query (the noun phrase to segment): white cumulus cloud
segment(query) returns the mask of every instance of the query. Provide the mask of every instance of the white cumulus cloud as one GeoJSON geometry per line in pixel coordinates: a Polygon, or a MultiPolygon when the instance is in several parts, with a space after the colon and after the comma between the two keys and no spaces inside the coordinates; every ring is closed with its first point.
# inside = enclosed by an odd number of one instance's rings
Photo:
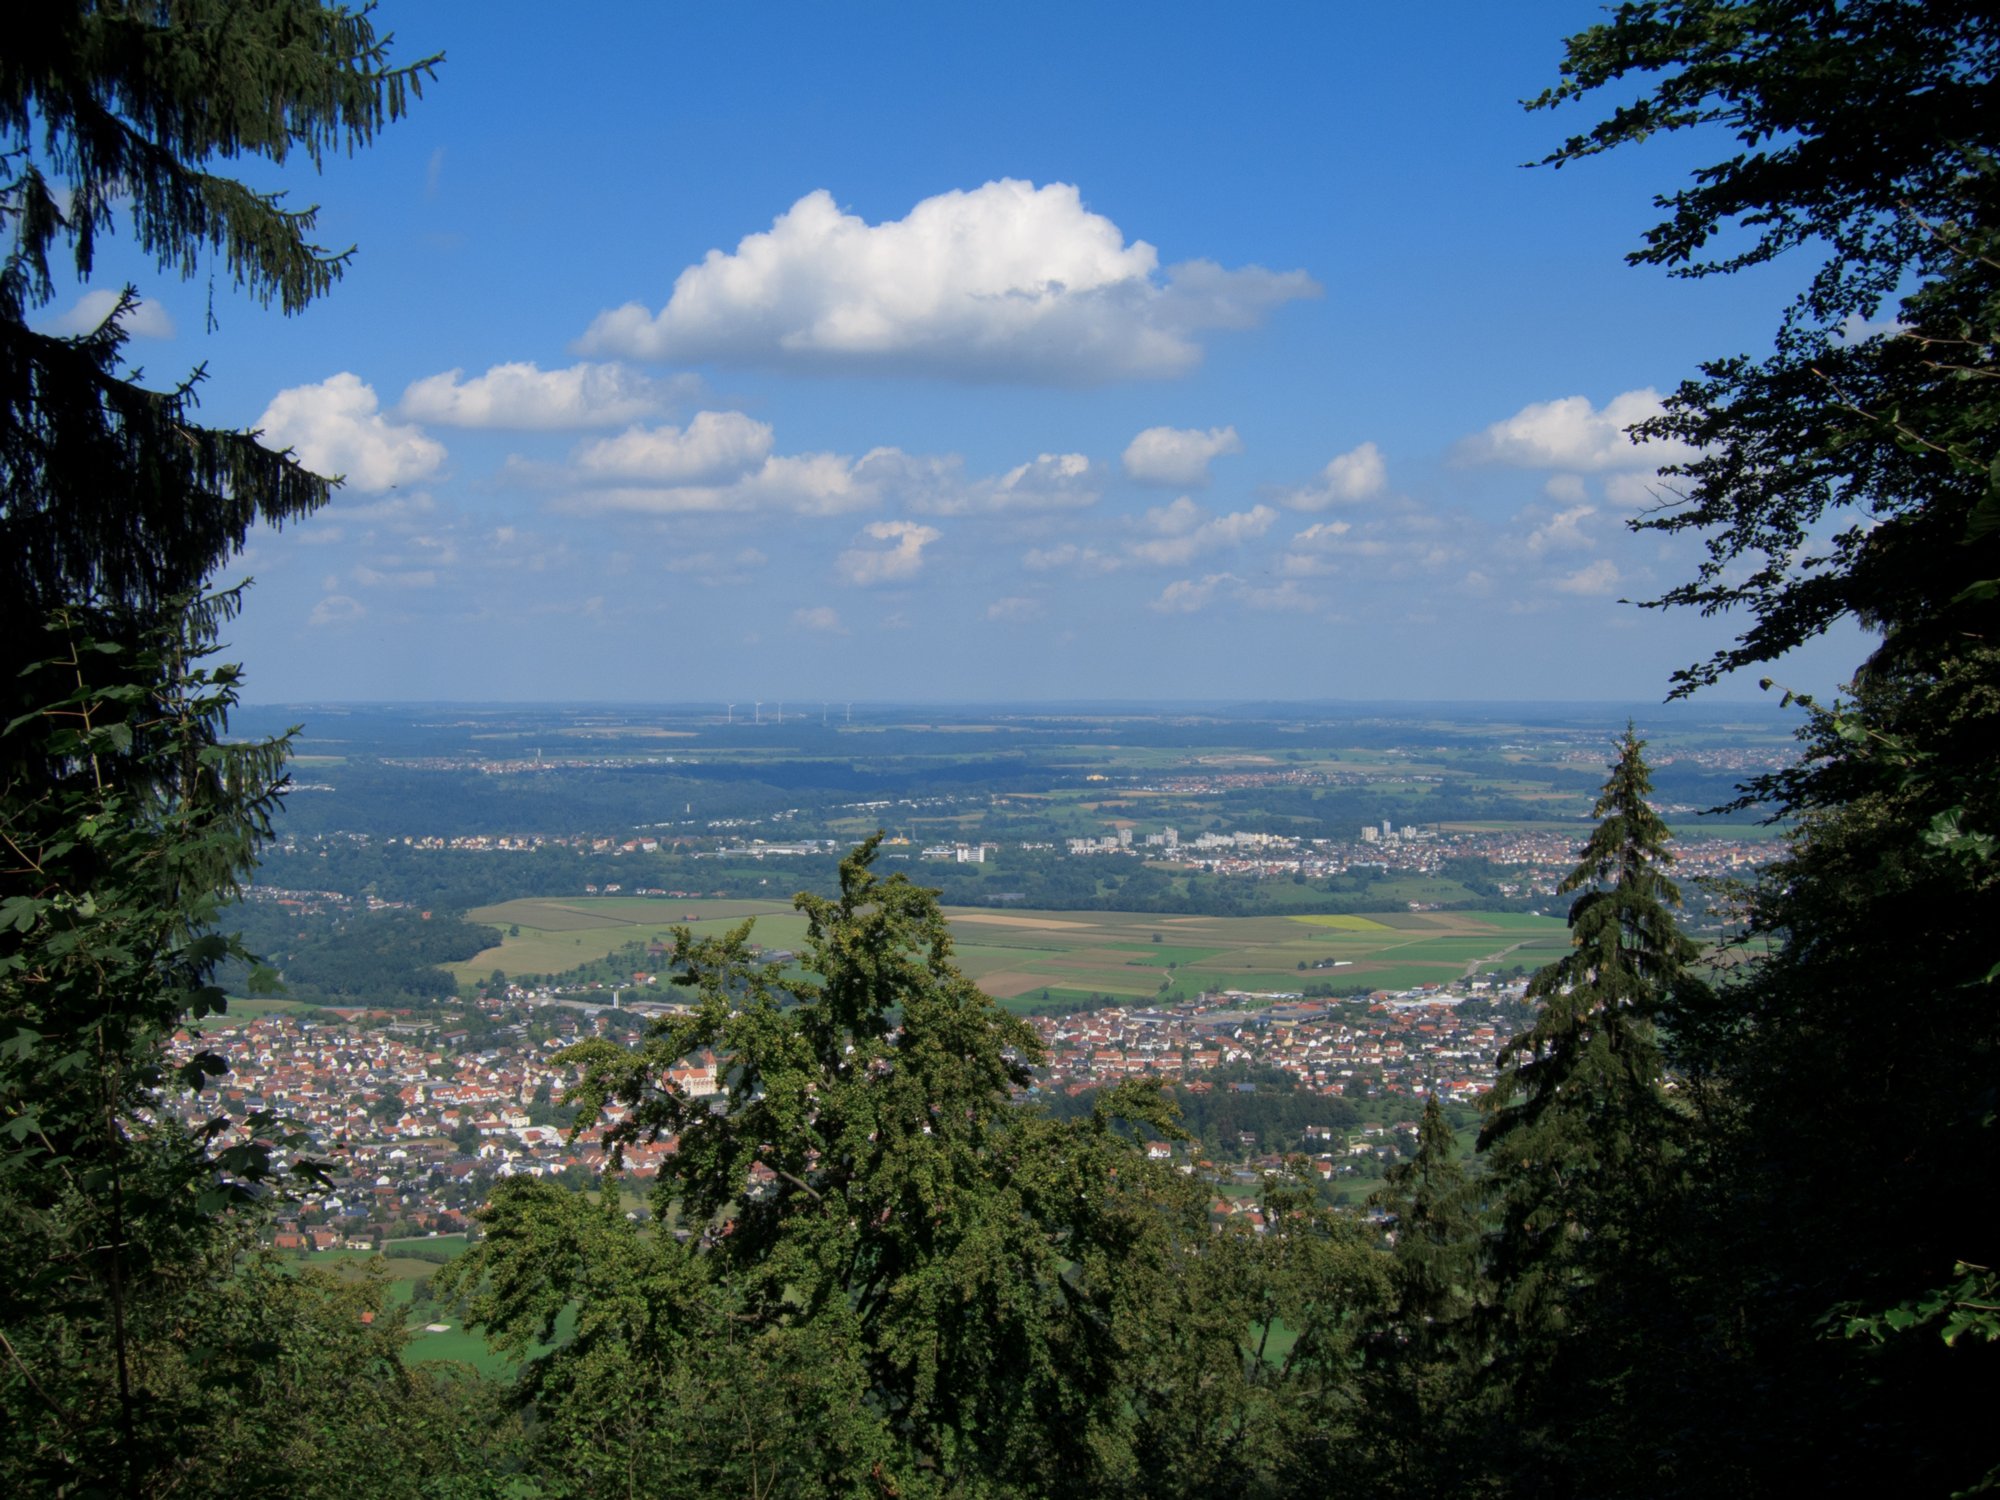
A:
{"type": "Polygon", "coordinates": [[[1148,520],[1164,533],[1154,538],[1129,544],[1127,550],[1138,561],[1161,566],[1183,566],[1199,555],[1262,537],[1279,515],[1276,510],[1260,504],[1250,510],[1197,520],[1199,512],[1184,497],[1173,505],[1148,512],[1148,520]]]}
{"type": "Polygon", "coordinates": [[[615,426],[657,414],[668,401],[667,389],[628,367],[613,363],[581,363],[562,369],[545,371],[529,361],[495,364],[482,375],[467,378],[459,367],[421,379],[406,387],[399,409],[411,419],[447,426],[515,430],[557,430],[615,426]]]}
{"type": "Polygon", "coordinates": [[[1621,576],[1616,566],[1609,559],[1598,559],[1571,573],[1554,580],[1552,586],[1561,592],[1588,597],[1607,597],[1615,591],[1621,576]]]}
{"type": "Polygon", "coordinates": [[[1134,437],[1123,453],[1123,466],[1128,476],[1141,483],[1168,486],[1200,486],[1208,484],[1210,463],[1217,457],[1242,452],[1242,444],[1233,426],[1200,430],[1160,426],[1144,430],[1134,437]]]}
{"type": "Polygon", "coordinates": [[[649,481],[672,485],[709,483],[738,477],[761,466],[773,448],[773,428],[738,412],[698,412],[685,427],[630,428],[624,433],[588,444],[577,456],[577,469],[589,478],[649,481]]]}
{"type": "Polygon", "coordinates": [[[1235,575],[1227,573],[1216,573],[1197,579],[1181,579],[1167,585],[1149,607],[1160,613],[1193,613],[1207,607],[1223,587],[1241,583],[1235,575]]]}
{"type": "Polygon", "coordinates": [[[436,472],[446,458],[446,448],[414,425],[392,423],[382,416],[375,390],[355,375],[345,371],[317,384],[290,388],[279,392],[256,423],[266,443],[293,450],[307,467],[324,475],[343,475],[351,488],[366,492],[380,492],[436,472]]]}
{"type": "Polygon", "coordinates": [[[669,302],[656,314],[635,302],[599,314],[577,345],[585,354],[739,365],[853,369],[965,379],[1081,385],[1184,373],[1200,361],[1202,331],[1254,326],[1280,304],[1320,292],[1306,273],[1224,268],[1202,260],[1160,269],[1156,249],[1085,208],[1075,186],[1003,180],[923,199],[902,219],[872,225],[840,209],[825,189],[801,198],[766,231],[745,236],[732,253],[717,249],[678,275],[669,302]]]}
{"type": "Polygon", "coordinates": [[[1387,484],[1386,462],[1380,449],[1371,440],[1335,457],[1308,483],[1282,493],[1279,498],[1289,508],[1316,512],[1338,504],[1351,504],[1366,500],[1382,492],[1387,484]]]}
{"type": "Polygon", "coordinates": [[[1457,445],[1460,462],[1588,472],[1652,469],[1691,458],[1694,450],[1676,442],[1636,443],[1628,434],[1629,427],[1662,414],[1663,404],[1657,390],[1643,388],[1620,393],[1599,409],[1584,395],[1531,404],[1457,445]]]}
{"type": "Polygon", "coordinates": [[[1603,480],[1604,496],[1610,503],[1631,509],[1647,509],[1673,502],[1683,492],[1678,484],[1651,471],[1612,473],[1603,480]]]}
{"type": "MultiPolygon", "coordinates": [[[[120,299],[119,293],[106,289],[97,289],[84,292],[78,301],[52,321],[47,331],[60,336],[78,336],[94,332],[112,315],[120,299]]],[[[142,298],[128,308],[119,323],[124,332],[135,337],[153,339],[170,339],[176,331],[170,315],[156,302],[142,298]]]]}
{"type": "Polygon", "coordinates": [[[367,612],[359,601],[350,596],[341,594],[329,594],[318,601],[309,615],[308,625],[318,627],[346,624],[361,617],[367,612]]]}
{"type": "Polygon", "coordinates": [[[1551,549],[1588,550],[1595,545],[1593,540],[1582,528],[1582,523],[1598,512],[1595,506],[1586,503],[1576,505],[1560,511],[1533,529],[1527,537],[1525,545],[1530,553],[1538,554],[1551,549]]]}
{"type": "Polygon", "coordinates": [[[935,528],[908,521],[889,520],[870,523],[863,531],[866,536],[876,541],[891,543],[887,548],[856,547],[841,553],[837,567],[848,582],[863,586],[912,578],[922,567],[924,549],[942,536],[935,528]]]}
{"type": "Polygon", "coordinates": [[[876,466],[886,483],[913,512],[947,516],[1039,512],[1080,509],[1094,504],[1101,494],[1096,472],[1084,454],[1045,454],[996,476],[966,477],[960,456],[924,457],[900,454],[893,460],[885,453],[876,466]]]}
{"type": "Polygon", "coordinates": [[[576,492],[559,501],[556,509],[571,514],[626,512],[651,515],[785,513],[825,517],[880,505],[886,485],[899,475],[905,455],[894,449],[876,449],[858,459],[831,453],[770,456],[754,469],[726,482],[646,485],[626,484],[576,492]]]}

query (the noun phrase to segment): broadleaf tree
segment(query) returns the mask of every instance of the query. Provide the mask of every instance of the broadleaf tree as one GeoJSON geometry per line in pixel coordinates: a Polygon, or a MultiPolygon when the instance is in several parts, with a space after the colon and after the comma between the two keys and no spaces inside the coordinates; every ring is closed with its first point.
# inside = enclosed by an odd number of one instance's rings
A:
{"type": "Polygon", "coordinates": [[[1679,1467],[1647,1492],[1961,1490],[2000,1473],[1981,1407],[2000,1345],[1965,1332],[2000,1260],[1988,1199],[2000,1165],[1992,1082],[2000,1045],[1992,985],[2000,969],[2000,775],[1991,749],[2000,733],[2000,529],[1994,525],[2000,414],[2000,24],[1991,7],[1950,0],[1674,0],[1623,6],[1569,41],[1562,82],[1535,103],[1558,108],[1609,97],[1607,112],[1550,157],[1561,166],[1677,131],[1714,148],[1631,259],[1695,277],[1786,258],[1808,269],[1807,289],[1781,313],[1773,352],[1719,357],[1676,391],[1643,434],[1686,443],[1693,456],[1666,470],[1643,528],[1699,538],[1706,552],[1690,579],[1655,602],[1740,617],[1736,642],[1679,674],[1683,692],[1745,668],[1780,674],[1780,656],[1846,620],[1873,633],[1847,698],[1809,707],[1798,765],[1749,784],[1744,797],[1791,816],[1792,832],[1753,898],[1753,943],[1712,1002],[1671,1018],[1677,1058],[1695,1089],[1703,1233],[1674,1262],[1684,1292],[1719,1332],[1707,1381],[1662,1403],[1653,1426],[1679,1467]]]}
{"type": "MultiPolygon", "coordinates": [[[[531,1364],[528,1382],[550,1451],[595,1444],[602,1416],[628,1413],[593,1463],[612,1483],[639,1472],[655,1493],[700,1493],[780,1471],[752,1450],[757,1431],[776,1440],[789,1493],[1022,1494],[1161,1492],[1147,1464],[1147,1433],[1179,1430],[1187,1391],[1159,1409],[1147,1381],[1177,1361],[1165,1340],[1180,1340],[1192,1369],[1233,1370],[1226,1388],[1241,1391],[1254,1302],[1238,1294],[1183,1326],[1164,1327],[1160,1305],[1197,1265],[1211,1287],[1212,1238],[1199,1185],[1144,1158],[1133,1130],[1174,1133],[1171,1106],[1155,1088],[1130,1084],[1083,1120],[1055,1121],[1015,1101],[1042,1049],[1034,1033],[960,974],[934,892],[872,871],[873,839],[843,861],[837,897],[798,896],[809,934],[794,966],[761,962],[742,927],[717,938],[675,933],[677,978],[693,992],[692,1012],[663,1022],[636,1048],[586,1041],[565,1055],[581,1067],[579,1130],[610,1109],[603,1138],[612,1149],[669,1141],[650,1200],[654,1222],[674,1230],[646,1236],[616,1212],[615,1184],[599,1200],[538,1185],[505,1187],[482,1214],[486,1236],[447,1276],[477,1321],[518,1349],[553,1332],[558,1311],[575,1301],[578,1337],[531,1364]],[[672,1393],[698,1390],[708,1402],[738,1390],[758,1415],[690,1423],[672,1393]],[[600,1350],[631,1349],[656,1400],[619,1400],[620,1363],[600,1350]],[[673,1070],[694,1055],[714,1058],[720,1086],[713,1096],[683,1089],[673,1070]],[[798,1404],[773,1406],[761,1370],[800,1392],[798,1404]]],[[[1213,1441],[1229,1449],[1239,1432],[1225,1411],[1213,1441]]]]}

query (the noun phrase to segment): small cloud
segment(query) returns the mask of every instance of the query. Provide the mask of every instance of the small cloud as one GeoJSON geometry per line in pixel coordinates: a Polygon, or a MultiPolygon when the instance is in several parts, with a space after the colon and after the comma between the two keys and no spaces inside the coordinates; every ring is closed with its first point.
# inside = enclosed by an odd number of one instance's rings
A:
{"type": "Polygon", "coordinates": [[[1357,503],[1379,494],[1387,485],[1386,464],[1382,451],[1371,440],[1331,460],[1310,483],[1279,494],[1278,499],[1289,508],[1310,511],[1322,510],[1334,505],[1357,503]]]}
{"type": "Polygon", "coordinates": [[[1609,559],[1599,559],[1551,583],[1552,587],[1561,592],[1587,597],[1602,597],[1611,595],[1619,584],[1620,572],[1609,559]]]}
{"type": "Polygon", "coordinates": [[[994,601],[986,607],[985,618],[990,621],[1018,622],[1038,618],[1043,612],[1043,606],[1040,600],[1022,596],[1008,596],[994,601]]]}
{"type": "Polygon", "coordinates": [[[467,379],[458,367],[414,382],[405,389],[400,405],[401,414],[416,420],[453,427],[512,430],[559,430],[616,426],[658,413],[668,404],[669,389],[620,363],[581,363],[563,369],[544,371],[531,362],[511,362],[490,367],[484,374],[467,379]]]}
{"type": "Polygon", "coordinates": [[[909,508],[917,513],[947,516],[1041,512],[1082,509],[1096,503],[1100,492],[1092,466],[1085,454],[1043,454],[996,477],[968,480],[963,474],[963,461],[957,455],[926,459],[886,449],[875,470],[886,490],[902,497],[909,508]]]}
{"type": "Polygon", "coordinates": [[[1234,574],[1216,572],[1199,579],[1182,579],[1169,584],[1149,607],[1159,613],[1194,613],[1206,608],[1223,587],[1241,582],[1234,574]]]}
{"type": "Polygon", "coordinates": [[[764,464],[773,446],[773,429],[738,412],[698,412],[684,429],[670,426],[647,429],[634,427],[619,435],[589,444],[577,457],[578,470],[588,478],[652,481],[672,485],[715,483],[737,478],[764,464]]]}
{"type": "MultiPolygon", "coordinates": [[[[793,611],[792,618],[794,624],[801,629],[823,634],[844,635],[848,633],[836,609],[825,605],[810,607],[802,607],[793,611]]],[[[753,636],[750,643],[756,643],[753,636]]]]}
{"type": "MultiPolygon", "coordinates": [[[[78,301],[51,322],[47,331],[58,336],[73,337],[94,333],[114,312],[120,300],[120,293],[99,288],[84,292],[78,301]]],[[[139,338],[162,340],[173,338],[176,330],[171,318],[160,304],[149,299],[139,299],[128,307],[119,323],[125,334],[139,338]]]]}
{"type": "Polygon", "coordinates": [[[1627,429],[1661,415],[1665,409],[1657,390],[1643,388],[1621,393],[1599,410],[1584,395],[1531,404],[1456,446],[1456,458],[1461,463],[1590,472],[1651,469],[1688,460],[1695,450],[1677,442],[1634,442],[1627,429]]]}
{"type": "Polygon", "coordinates": [[[366,492],[381,492],[437,471],[447,457],[445,448],[413,425],[395,425],[381,416],[375,390],[352,373],[342,372],[318,384],[284,389],[274,398],[256,424],[266,443],[292,450],[308,468],[320,474],[343,476],[350,487],[366,492]]]}
{"type": "Polygon", "coordinates": [[[862,586],[914,577],[922,567],[924,549],[943,535],[934,528],[909,521],[877,521],[864,528],[864,534],[871,539],[893,543],[887,548],[853,548],[840,554],[837,566],[848,582],[862,586]]]}
{"type": "MultiPolygon", "coordinates": [[[[819,516],[828,516],[876,506],[882,500],[884,460],[892,472],[903,455],[893,449],[881,449],[855,460],[839,454],[822,453],[767,457],[758,467],[724,483],[614,486],[571,494],[557,502],[557,509],[570,514],[621,512],[660,515],[715,513],[746,514],[769,511],[819,516]]],[[[671,462],[671,456],[662,454],[661,463],[671,462]]]]}
{"type": "Polygon", "coordinates": [[[1857,313],[1849,313],[1835,335],[1839,342],[1846,345],[1860,344],[1876,337],[1894,337],[1907,333],[1910,326],[1893,317],[1872,320],[1863,318],[1857,313]]]}
{"type": "Polygon", "coordinates": [[[1306,274],[1192,261],[1160,270],[1156,249],[1086,208],[1075,186],[1003,180],[923,199],[904,218],[872,225],[840,208],[826,190],[810,192],[760,232],[679,272],[667,304],[656,314],[635,302],[599,314],[578,344],[579,352],[651,360],[887,373],[1069,385],[1181,375],[1201,361],[1200,332],[1255,326],[1284,302],[1320,294],[1306,274]]]}
{"type": "Polygon", "coordinates": [[[1586,499],[1587,492],[1584,480],[1576,474],[1560,473],[1549,477],[1544,486],[1544,493],[1552,499],[1565,504],[1578,504],[1586,499]]]}
{"type": "Polygon", "coordinates": [[[1149,512],[1148,517],[1157,526],[1174,528],[1160,538],[1128,544],[1127,551],[1137,561],[1163,566],[1183,566],[1201,554],[1261,537],[1278,517],[1278,511],[1260,504],[1249,511],[1234,513],[1192,523],[1201,513],[1184,497],[1172,506],[1149,512]]]}
{"type": "Polygon", "coordinates": [[[1097,573],[1114,571],[1122,565],[1120,558],[1094,548],[1071,543],[1061,543],[1052,547],[1030,549],[1023,557],[1023,565],[1033,571],[1070,571],[1097,573]]]}
{"type": "Polygon", "coordinates": [[[350,596],[335,594],[322,598],[315,606],[308,617],[308,624],[315,627],[332,626],[349,623],[365,615],[366,611],[359,601],[350,596]]]}
{"type": "Polygon", "coordinates": [[[1538,554],[1551,549],[1570,550],[1590,550],[1596,544],[1581,528],[1584,521],[1598,512],[1596,507],[1587,503],[1573,506],[1558,513],[1534,529],[1524,542],[1529,553],[1538,554]]]}
{"type": "Polygon", "coordinates": [[[1632,473],[1618,473],[1607,476],[1603,484],[1604,497],[1614,505],[1633,510],[1648,509],[1680,499],[1682,492],[1673,482],[1651,471],[1632,473]]]}
{"type": "Polygon", "coordinates": [[[1190,531],[1200,524],[1206,513],[1186,495],[1165,506],[1150,508],[1145,514],[1145,523],[1163,536],[1178,536],[1190,531]]]}
{"type": "Polygon", "coordinates": [[[1123,452],[1123,466],[1128,476],[1140,483],[1168,486],[1205,486],[1209,481],[1209,465],[1215,457],[1242,452],[1242,444],[1233,426],[1204,430],[1161,427],[1148,428],[1137,435],[1123,452]]]}
{"type": "Polygon", "coordinates": [[[438,196],[446,152],[445,146],[437,146],[430,154],[426,168],[425,195],[427,199],[434,199],[438,196]]]}

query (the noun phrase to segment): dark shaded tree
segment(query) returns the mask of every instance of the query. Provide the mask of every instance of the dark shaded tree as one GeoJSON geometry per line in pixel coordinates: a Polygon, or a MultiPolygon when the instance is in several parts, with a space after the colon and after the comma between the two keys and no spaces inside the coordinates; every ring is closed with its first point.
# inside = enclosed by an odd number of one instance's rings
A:
{"type": "Polygon", "coordinates": [[[1478,1386],[1486,1333],[1478,1316],[1485,1303],[1482,1185],[1467,1172],[1456,1136],[1434,1096],[1425,1103],[1414,1156],[1386,1171],[1384,1185],[1370,1200],[1386,1215],[1394,1239],[1386,1304],[1363,1338],[1361,1461],[1350,1472],[1368,1492],[1409,1496],[1476,1493],[1481,1484],[1488,1407],[1478,1386]]]}
{"type": "Polygon", "coordinates": [[[2000,1252],[1986,1203],[1996,1176],[1994,979],[2000,968],[1995,872],[2000,655],[1993,638],[2000,546],[1994,463],[2000,452],[2000,172],[2000,22],[1989,7],[1960,3],[1689,0],[1628,6],[1570,41],[1563,83],[1538,102],[1552,106],[1611,90],[1619,103],[1550,159],[1563,164],[1679,129],[1734,136],[1719,159],[1659,201],[1668,214],[1632,258],[1698,277],[1798,254],[1817,262],[1808,288],[1785,313],[1773,354],[1714,360],[1643,430],[1693,446],[1641,527],[1701,535],[1708,555],[1694,578],[1655,602],[1746,614],[1737,643],[1679,675],[1679,691],[1773,659],[1846,618],[1878,636],[1845,702],[1809,705],[1802,764],[1745,791],[1797,819],[1797,832],[1753,901],[1754,950],[1711,1002],[1676,1005],[1666,1014],[1693,1119],[1702,1241],[1674,1258],[1685,1296],[1712,1325],[1706,1390],[1685,1381],[1653,1425],[1679,1458],[1653,1493],[1955,1491],[1991,1478],[1996,1453],[1979,1406],[1995,1375],[1992,1271],[2000,1252]]]}
{"type": "Polygon", "coordinates": [[[1479,1141],[1496,1221],[1489,1248],[1496,1349],[1490,1376],[1503,1390],[1511,1461],[1521,1474],[1538,1473],[1545,1493],[1603,1487],[1630,1447],[1622,1417],[1636,1402],[1628,1386],[1640,1321],[1655,1315],[1644,1303],[1657,1289],[1661,1217],[1680,1194],[1683,1118],[1667,1095],[1656,1017],[1691,983],[1687,971],[1699,950],[1677,927],[1680,891],[1666,874],[1668,829],[1646,799],[1651,785],[1639,738],[1628,728],[1593,814],[1599,821],[1560,890],[1576,895],[1569,912],[1572,950],[1533,975],[1526,996],[1540,1005],[1533,1025],[1504,1046],[1479,1141]]]}
{"type": "Polygon", "coordinates": [[[294,311],[331,284],[345,259],[312,245],[312,218],[215,170],[246,153],[276,163],[358,145],[395,113],[430,65],[394,70],[367,17],[300,0],[163,3],[51,4],[10,20],[0,51],[0,219],[10,242],[0,279],[0,836],[0,1241],[10,1271],[0,1291],[0,1416],[13,1436],[5,1461],[27,1492],[150,1492],[189,1484],[177,1462],[184,1421],[153,1380],[157,1339],[172,1338],[219,1210],[244,1201],[276,1136],[216,1152],[216,1131],[176,1130],[152,1109],[162,1088],[191,1086],[215,1065],[204,1057],[169,1079],[163,1049],[178,1021],[220,1008],[214,967],[238,948],[211,928],[219,903],[245,875],[281,789],[284,743],[229,743],[237,674],[206,659],[236,597],[201,592],[256,519],[282,523],[324,502],[331,484],[246,434],[203,427],[192,418],[195,376],[168,390],[148,389],[124,363],[120,311],[81,338],[40,335],[26,323],[69,273],[89,278],[99,238],[120,223],[162,270],[191,275],[213,257],[251,294],[294,311]]]}

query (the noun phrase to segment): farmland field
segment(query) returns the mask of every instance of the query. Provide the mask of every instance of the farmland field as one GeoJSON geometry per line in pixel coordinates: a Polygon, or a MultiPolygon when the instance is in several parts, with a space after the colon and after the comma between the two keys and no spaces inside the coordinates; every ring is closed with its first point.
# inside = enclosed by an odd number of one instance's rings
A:
{"type": "MultiPolygon", "coordinates": [[[[518,1362],[489,1348],[484,1336],[465,1327],[458,1312],[430,1305],[413,1306],[417,1286],[440,1272],[444,1261],[395,1253],[402,1247],[421,1247],[433,1255],[438,1252],[463,1253],[465,1237],[452,1235],[409,1241],[390,1241],[385,1256],[345,1249],[314,1252],[297,1257],[295,1261],[353,1279],[376,1275],[383,1277],[386,1304],[392,1313],[400,1312],[408,1326],[409,1341],[404,1356],[410,1362],[446,1361],[469,1364],[488,1377],[506,1377],[515,1371],[518,1362]],[[430,1331],[433,1324],[440,1325],[440,1331],[430,1331]]],[[[574,1325],[574,1311],[564,1310],[557,1323],[557,1342],[567,1339],[574,1325]]],[[[538,1342],[530,1349],[533,1354],[545,1353],[546,1347],[538,1342]]]]}
{"type": "MultiPolygon", "coordinates": [[[[1103,995],[1121,1000],[1189,998],[1207,988],[1289,993],[1310,987],[1337,992],[1446,982],[1483,967],[1538,967],[1567,948],[1566,928],[1557,918],[1471,912],[1389,912],[1366,916],[1209,917],[1107,912],[996,912],[948,908],[963,971],[1012,1009],[1103,995]]],[[[611,897],[516,900],[470,912],[470,919],[519,933],[451,969],[461,981],[476,981],[497,968],[513,975],[558,973],[604,956],[626,943],[664,939],[675,924],[686,923],[698,936],[721,933],[747,916],[756,918],[752,939],[768,948],[797,950],[806,936],[804,919],[784,903],[611,897]]]]}

